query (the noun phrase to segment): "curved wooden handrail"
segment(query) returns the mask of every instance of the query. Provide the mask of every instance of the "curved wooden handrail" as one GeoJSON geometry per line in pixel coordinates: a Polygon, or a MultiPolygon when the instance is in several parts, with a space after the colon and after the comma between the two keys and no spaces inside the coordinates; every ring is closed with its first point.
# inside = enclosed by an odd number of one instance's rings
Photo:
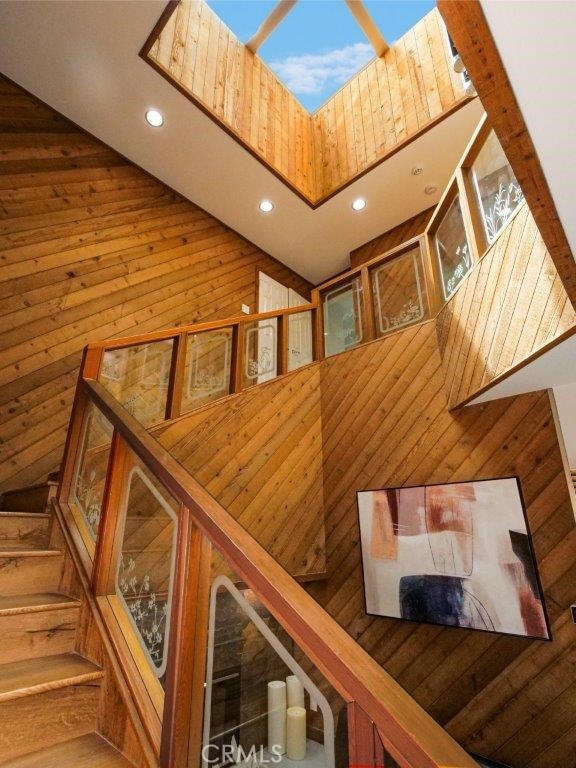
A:
{"type": "Polygon", "coordinates": [[[95,380],[85,379],[80,384],[84,397],[93,402],[144,464],[189,511],[195,526],[212,542],[238,574],[255,592],[261,601],[347,702],[356,702],[374,723],[383,738],[413,768],[477,768],[477,764],[382,668],[376,661],[353,640],[316,602],[188,472],[95,380]]]}

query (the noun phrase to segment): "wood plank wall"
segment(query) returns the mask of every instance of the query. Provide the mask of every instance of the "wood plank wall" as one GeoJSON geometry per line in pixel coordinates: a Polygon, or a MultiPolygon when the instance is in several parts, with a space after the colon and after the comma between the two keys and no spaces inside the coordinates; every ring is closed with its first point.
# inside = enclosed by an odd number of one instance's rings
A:
{"type": "Polygon", "coordinates": [[[397,149],[449,111],[465,97],[462,77],[454,72],[447,48],[447,41],[438,11],[434,8],[407,33],[392,45],[382,57],[374,59],[320,107],[313,117],[314,135],[321,140],[316,142],[317,194],[321,200],[397,149]]]}
{"type": "Polygon", "coordinates": [[[311,116],[301,104],[260,58],[248,51],[205,2],[182,0],[167,20],[157,39],[144,57],[148,61],[307,201],[316,206],[371,167],[385,159],[440,119],[467,101],[460,76],[454,73],[440,16],[435,8],[380,58],[374,59],[311,116]]]}
{"type": "Polygon", "coordinates": [[[526,204],[474,269],[458,291],[442,309],[437,318],[438,343],[443,363],[449,408],[471,400],[497,379],[552,342],[573,331],[576,326],[576,314],[529,209],[526,204]]]}
{"type": "Polygon", "coordinates": [[[158,430],[156,436],[170,452],[290,573],[298,575],[323,572],[325,568],[320,395],[320,372],[318,364],[301,370],[246,391],[226,400],[206,407],[158,430]]]}
{"type": "Polygon", "coordinates": [[[519,768],[567,768],[574,765],[576,725],[576,636],[568,612],[576,581],[576,526],[547,393],[534,393],[449,412],[443,390],[444,379],[433,320],[321,363],[323,455],[328,580],[307,587],[344,628],[396,678],[398,682],[468,749],[519,768]],[[356,492],[361,489],[511,476],[519,476],[553,632],[552,643],[455,628],[444,628],[370,616],[364,613],[356,492]]]}
{"type": "Polygon", "coordinates": [[[82,349],[86,342],[240,314],[242,302],[255,308],[257,270],[261,270],[306,296],[311,285],[270,256],[8,81],[0,77],[0,297],[2,304],[0,351],[0,490],[36,483],[59,466],[82,349]]]}
{"type": "MultiPolygon", "coordinates": [[[[542,168],[498,51],[478,0],[438,0],[438,8],[470,74],[492,126],[496,132],[533,213],[534,217],[565,288],[573,303],[576,307],[576,264],[561,223],[542,168]]],[[[553,128],[550,133],[550,141],[554,141],[553,128]]]]}
{"type": "Polygon", "coordinates": [[[274,169],[282,179],[306,198],[315,199],[316,184],[310,116],[306,109],[298,102],[262,60],[247,49],[225,25],[207,3],[194,0],[182,0],[172,14],[145,59],[150,62],[190,97],[205,111],[261,160],[274,169]]]}
{"type": "Polygon", "coordinates": [[[436,207],[432,207],[407,220],[396,227],[386,232],[361,246],[350,253],[350,262],[351,268],[359,266],[379,256],[413,238],[423,234],[436,207]]]}

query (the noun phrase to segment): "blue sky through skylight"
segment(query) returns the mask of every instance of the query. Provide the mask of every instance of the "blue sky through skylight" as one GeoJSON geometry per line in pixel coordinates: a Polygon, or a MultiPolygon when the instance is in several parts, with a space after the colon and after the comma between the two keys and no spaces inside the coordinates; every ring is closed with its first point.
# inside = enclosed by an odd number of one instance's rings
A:
{"type": "MultiPolygon", "coordinates": [[[[343,0],[300,0],[260,48],[258,53],[305,107],[312,113],[375,55],[372,48],[343,0]]],[[[365,5],[386,41],[391,45],[434,7],[434,0],[366,0],[365,5]]],[[[276,0],[207,0],[210,6],[242,42],[247,42],[276,4],[276,0]]]]}

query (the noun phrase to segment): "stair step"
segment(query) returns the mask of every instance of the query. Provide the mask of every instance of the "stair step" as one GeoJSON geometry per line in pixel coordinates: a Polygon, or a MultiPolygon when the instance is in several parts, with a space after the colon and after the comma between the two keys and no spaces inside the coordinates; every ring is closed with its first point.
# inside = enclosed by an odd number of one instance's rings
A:
{"type": "Polygon", "coordinates": [[[45,513],[0,512],[0,547],[7,549],[20,549],[25,548],[34,549],[47,546],[50,520],[51,516],[45,513]]]}
{"type": "Polygon", "coordinates": [[[0,595],[0,617],[4,616],[63,609],[78,607],[80,602],[66,595],[54,592],[40,592],[20,595],[0,595]]]}
{"type": "Polygon", "coordinates": [[[94,732],[21,757],[3,764],[4,768],[86,768],[126,768],[133,765],[125,757],[100,736],[94,732]]]}
{"type": "Polygon", "coordinates": [[[6,597],[0,596],[0,664],[73,652],[74,648],[80,603],[64,595],[45,593],[6,597]]]}
{"type": "Polygon", "coordinates": [[[34,592],[56,592],[60,591],[59,585],[63,577],[64,559],[62,552],[53,549],[31,550],[0,549],[0,595],[22,595],[34,592]]]}
{"type": "Polygon", "coordinates": [[[68,686],[77,685],[102,678],[104,673],[101,668],[84,658],[76,654],[59,654],[53,656],[49,656],[0,665],[0,703],[68,686]]]}

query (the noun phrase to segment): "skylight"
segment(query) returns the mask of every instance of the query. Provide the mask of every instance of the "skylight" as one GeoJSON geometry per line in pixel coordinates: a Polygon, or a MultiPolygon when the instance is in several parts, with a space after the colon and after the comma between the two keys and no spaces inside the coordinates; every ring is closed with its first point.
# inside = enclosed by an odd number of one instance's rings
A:
{"type": "MultiPolygon", "coordinates": [[[[375,56],[374,50],[343,0],[299,0],[258,50],[258,54],[311,113],[375,56]]],[[[432,0],[365,0],[364,4],[385,40],[391,45],[411,28],[436,5],[432,0]]],[[[276,0],[207,0],[210,6],[242,42],[246,43],[277,4],[276,0]]]]}

